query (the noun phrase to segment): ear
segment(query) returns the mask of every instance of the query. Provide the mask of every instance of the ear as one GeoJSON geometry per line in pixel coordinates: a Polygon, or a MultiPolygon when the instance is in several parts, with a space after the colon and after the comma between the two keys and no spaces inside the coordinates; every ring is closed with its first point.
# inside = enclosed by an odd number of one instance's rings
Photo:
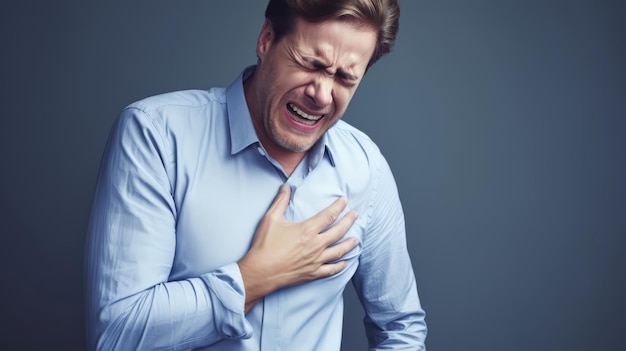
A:
{"type": "Polygon", "coordinates": [[[266,19],[260,32],[256,48],[257,56],[262,60],[265,56],[269,50],[273,43],[274,35],[271,23],[268,19],[266,19]]]}

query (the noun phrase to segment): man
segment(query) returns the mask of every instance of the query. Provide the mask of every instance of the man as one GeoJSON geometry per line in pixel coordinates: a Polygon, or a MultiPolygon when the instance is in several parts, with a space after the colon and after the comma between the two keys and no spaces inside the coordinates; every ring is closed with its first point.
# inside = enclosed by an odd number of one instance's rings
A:
{"type": "Polygon", "coordinates": [[[392,173],[376,146],[364,134],[340,120],[367,69],[393,45],[398,26],[399,7],[394,0],[311,1],[270,0],[257,44],[258,65],[247,68],[231,86],[203,91],[186,91],[160,95],[132,104],[122,112],[110,136],[100,172],[87,239],[86,258],[89,348],[104,350],[187,350],[336,350],[340,348],[344,287],[351,279],[367,313],[365,322],[369,343],[375,349],[424,349],[425,323],[406,246],[403,215],[392,173]]]}

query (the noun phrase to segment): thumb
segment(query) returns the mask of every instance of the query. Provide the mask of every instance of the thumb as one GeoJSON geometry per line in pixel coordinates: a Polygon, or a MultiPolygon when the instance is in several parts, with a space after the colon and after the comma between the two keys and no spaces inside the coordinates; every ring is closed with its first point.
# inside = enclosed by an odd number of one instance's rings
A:
{"type": "Polygon", "coordinates": [[[283,183],[279,188],[278,192],[271,205],[267,212],[267,214],[274,216],[279,216],[279,218],[284,218],[284,214],[287,208],[289,203],[291,190],[289,185],[283,183]]]}

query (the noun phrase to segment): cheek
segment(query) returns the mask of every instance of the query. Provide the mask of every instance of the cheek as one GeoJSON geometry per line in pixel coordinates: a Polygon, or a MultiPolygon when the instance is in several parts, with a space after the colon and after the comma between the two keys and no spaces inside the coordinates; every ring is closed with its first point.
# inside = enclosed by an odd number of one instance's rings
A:
{"type": "Polygon", "coordinates": [[[284,104],[290,100],[293,100],[302,95],[304,88],[303,89],[304,84],[300,82],[302,81],[296,76],[293,75],[289,76],[283,76],[279,77],[274,81],[275,83],[272,87],[272,92],[270,93],[275,101],[275,104],[280,105],[284,104]]]}
{"type": "Polygon", "coordinates": [[[346,110],[354,94],[354,90],[349,90],[344,88],[337,91],[334,98],[337,110],[342,113],[346,110]]]}
{"type": "Polygon", "coordinates": [[[310,73],[301,70],[290,66],[286,66],[288,67],[283,67],[275,72],[274,78],[276,82],[278,82],[280,86],[288,90],[294,89],[296,87],[301,86],[306,84],[312,80],[310,73]]]}

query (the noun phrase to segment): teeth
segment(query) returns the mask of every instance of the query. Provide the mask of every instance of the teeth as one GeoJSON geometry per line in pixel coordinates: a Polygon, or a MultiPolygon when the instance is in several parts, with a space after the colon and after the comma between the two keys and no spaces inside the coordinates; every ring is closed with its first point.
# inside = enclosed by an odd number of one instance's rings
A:
{"type": "Polygon", "coordinates": [[[319,120],[322,116],[323,115],[310,115],[296,107],[295,105],[290,103],[289,106],[292,110],[293,111],[298,114],[298,116],[311,121],[315,121],[319,120]]]}

